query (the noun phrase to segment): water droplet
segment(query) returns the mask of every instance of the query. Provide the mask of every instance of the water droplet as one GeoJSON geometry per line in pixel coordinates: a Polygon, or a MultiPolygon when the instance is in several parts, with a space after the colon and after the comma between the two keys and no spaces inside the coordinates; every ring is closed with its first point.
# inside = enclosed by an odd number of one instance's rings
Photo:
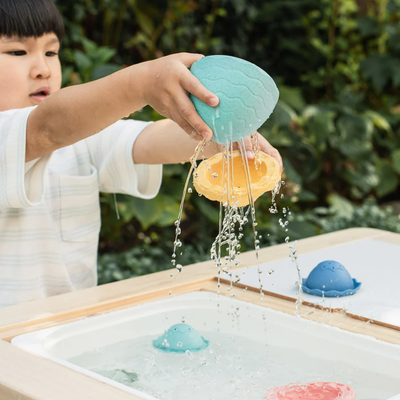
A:
{"type": "Polygon", "coordinates": [[[170,296],[172,293],[172,291],[170,289],[168,293],[170,296]]]}
{"type": "Polygon", "coordinates": [[[189,351],[191,350],[186,350],[185,353],[189,359],[194,359],[194,356],[192,352],[189,351]]]}
{"type": "Polygon", "coordinates": [[[188,192],[191,193],[193,192],[192,188],[188,188],[188,192]]]}
{"type": "Polygon", "coordinates": [[[212,173],[212,177],[215,178],[219,177],[218,176],[218,174],[216,173],[212,173]]]}
{"type": "Polygon", "coordinates": [[[181,264],[177,264],[176,267],[176,268],[180,274],[181,270],[182,272],[182,265],[181,264]]]}

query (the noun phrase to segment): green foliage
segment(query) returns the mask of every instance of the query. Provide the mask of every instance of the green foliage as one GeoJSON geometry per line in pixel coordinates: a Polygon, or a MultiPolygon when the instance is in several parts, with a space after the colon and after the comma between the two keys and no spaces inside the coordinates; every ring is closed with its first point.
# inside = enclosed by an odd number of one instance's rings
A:
{"type": "MultiPolygon", "coordinates": [[[[380,198],[397,193],[400,180],[400,175],[398,171],[400,138],[393,130],[387,119],[376,111],[359,112],[346,106],[335,103],[307,106],[299,114],[281,99],[276,110],[264,126],[263,134],[284,154],[286,175],[290,181],[300,186],[301,191],[306,190],[308,198],[311,192],[315,198],[326,199],[329,193],[336,192],[347,198],[357,201],[369,195],[375,195],[380,198]]],[[[393,126],[398,130],[398,125],[393,126]]]]}
{"type": "MultiPolygon", "coordinates": [[[[63,65],[63,86],[97,79],[131,64],[182,51],[210,54],[228,54],[249,60],[269,72],[277,83],[280,91],[280,100],[273,114],[259,131],[282,153],[285,170],[284,197],[278,199],[279,208],[289,207],[292,213],[286,232],[278,223],[282,215],[270,214],[271,195],[264,195],[256,202],[258,226],[263,246],[282,243],[286,236],[296,239],[355,226],[367,226],[399,232],[399,220],[392,210],[382,208],[382,203],[399,201],[400,185],[400,0],[192,0],[155,0],[148,2],[133,0],[76,0],[68,3],[55,0],[66,22],[66,35],[61,56],[63,65]]],[[[102,228],[100,244],[99,270],[100,284],[170,267],[170,256],[174,237],[173,222],[178,215],[182,192],[189,165],[165,166],[161,191],[156,199],[146,201],[122,195],[102,195],[102,228]]],[[[210,245],[217,233],[218,205],[191,193],[186,196],[183,213],[182,232],[183,251],[179,261],[182,265],[209,258],[210,245]]],[[[162,117],[146,106],[132,117],[143,120],[156,120],[162,117]]],[[[252,232],[246,232],[241,250],[251,249],[253,245],[252,232]]]]}
{"type": "Polygon", "coordinates": [[[330,207],[320,207],[313,210],[313,214],[308,218],[321,228],[323,233],[333,232],[338,230],[356,227],[368,227],[400,233],[400,216],[395,214],[392,207],[380,208],[373,198],[366,200],[362,206],[356,206],[347,200],[334,195],[329,198],[330,207]]]}
{"type": "MultiPolygon", "coordinates": [[[[373,198],[369,199],[359,206],[355,205],[346,199],[336,195],[330,195],[328,199],[328,207],[319,207],[297,214],[292,214],[288,219],[287,231],[279,225],[277,220],[281,216],[274,216],[264,220],[257,229],[262,235],[261,243],[262,247],[282,243],[287,235],[294,240],[329,232],[356,227],[368,227],[400,233],[400,216],[395,214],[392,207],[381,208],[373,198]]],[[[161,233],[165,238],[165,242],[160,236],[154,241],[142,234],[142,243],[124,252],[118,253],[107,253],[99,256],[99,283],[102,284],[155,272],[171,268],[172,230],[161,233]]],[[[197,246],[184,244],[181,254],[178,254],[178,262],[184,266],[197,262],[204,261],[210,258],[209,249],[213,238],[204,238],[197,246]]],[[[250,229],[245,229],[242,250],[251,250],[254,246],[254,238],[250,229]]],[[[178,274],[177,270],[173,269],[171,275],[178,274]]]]}

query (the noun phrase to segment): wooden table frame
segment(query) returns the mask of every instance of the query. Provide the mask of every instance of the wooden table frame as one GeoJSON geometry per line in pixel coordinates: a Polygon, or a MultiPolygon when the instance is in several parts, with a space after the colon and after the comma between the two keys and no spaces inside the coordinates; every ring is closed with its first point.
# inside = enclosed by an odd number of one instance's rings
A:
{"type": "MultiPolygon", "coordinates": [[[[122,400],[139,400],[140,398],[46,359],[34,355],[17,348],[9,343],[14,336],[101,314],[168,297],[181,294],[201,290],[216,292],[216,269],[211,261],[185,266],[182,273],[169,270],[53,297],[42,300],[0,309],[0,400],[14,399],[27,400],[35,399],[46,400],[84,400],[88,399],[105,400],[115,399],[122,400]]],[[[384,324],[368,323],[356,317],[337,310],[326,310],[314,307],[312,304],[304,303],[301,309],[301,317],[321,322],[350,331],[367,335],[395,344],[400,344],[400,328],[384,324]]],[[[300,255],[309,252],[360,240],[373,239],[400,245],[400,235],[379,230],[363,228],[354,228],[297,241],[296,249],[300,255]]],[[[264,306],[291,314],[295,314],[295,303],[292,299],[266,292],[264,300],[264,306]]],[[[263,263],[288,257],[289,250],[286,243],[260,250],[260,262],[263,263]]],[[[252,290],[243,291],[239,288],[234,288],[239,299],[260,305],[260,293],[252,290]]],[[[238,269],[255,264],[255,251],[241,254],[241,264],[238,269]]],[[[228,283],[221,283],[221,294],[230,296],[228,283]]]]}

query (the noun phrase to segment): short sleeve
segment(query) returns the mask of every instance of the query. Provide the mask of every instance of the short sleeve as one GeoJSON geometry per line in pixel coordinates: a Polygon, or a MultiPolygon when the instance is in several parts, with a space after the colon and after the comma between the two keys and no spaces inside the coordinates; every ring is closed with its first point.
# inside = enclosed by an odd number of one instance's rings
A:
{"type": "Polygon", "coordinates": [[[30,113],[35,107],[10,110],[4,112],[0,112],[0,209],[11,208],[22,208],[35,206],[43,200],[44,192],[44,174],[51,155],[47,155],[31,162],[25,164],[26,142],[26,131],[27,123],[30,113]]]}
{"type": "Polygon", "coordinates": [[[132,151],[135,140],[145,127],[151,123],[141,121],[129,120],[121,120],[97,134],[89,138],[85,139],[88,147],[92,164],[98,169],[99,185],[100,191],[108,193],[120,193],[148,199],[155,197],[159,190],[162,179],[162,165],[134,164],[132,157],[132,151]]]}

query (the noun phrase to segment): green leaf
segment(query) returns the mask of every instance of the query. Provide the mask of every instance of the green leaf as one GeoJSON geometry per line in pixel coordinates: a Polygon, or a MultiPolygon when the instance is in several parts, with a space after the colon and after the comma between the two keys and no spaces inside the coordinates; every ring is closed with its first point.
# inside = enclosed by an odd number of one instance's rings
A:
{"type": "Polygon", "coordinates": [[[93,59],[93,63],[98,66],[106,63],[116,54],[116,50],[106,47],[99,47],[96,52],[90,57],[93,59]]]}
{"type": "Polygon", "coordinates": [[[373,36],[378,36],[379,34],[379,24],[377,19],[375,18],[368,17],[364,16],[366,17],[359,17],[357,20],[358,28],[361,34],[361,36],[365,38],[373,36]]]}
{"type": "Polygon", "coordinates": [[[211,202],[203,197],[200,197],[196,196],[193,200],[194,204],[195,204],[197,209],[208,219],[211,223],[218,224],[219,220],[219,210],[213,206],[211,202]]]}
{"type": "Polygon", "coordinates": [[[315,194],[310,191],[306,190],[302,190],[298,195],[299,201],[308,202],[318,201],[318,197],[315,194]]]}
{"type": "Polygon", "coordinates": [[[156,225],[162,227],[172,226],[175,220],[178,218],[180,206],[180,203],[173,198],[165,195],[159,194],[159,204],[162,210],[161,214],[155,222],[156,225]]]}
{"type": "Polygon", "coordinates": [[[391,154],[391,158],[393,165],[394,170],[399,174],[400,174],[400,149],[395,149],[391,154]]]}
{"type": "Polygon", "coordinates": [[[301,177],[293,167],[291,163],[288,159],[284,158],[283,161],[284,171],[288,179],[293,182],[297,184],[302,185],[302,179],[301,177]]]}
{"type": "Polygon", "coordinates": [[[392,72],[389,58],[385,56],[377,55],[372,55],[361,62],[360,68],[365,74],[367,78],[371,80],[374,86],[377,90],[382,91],[391,78],[392,72]]]}
{"type": "Polygon", "coordinates": [[[269,119],[271,124],[276,125],[280,127],[288,127],[291,120],[296,118],[297,117],[296,113],[289,105],[284,102],[280,100],[279,99],[278,103],[269,119]]]}
{"type": "Polygon", "coordinates": [[[83,48],[86,54],[91,58],[92,58],[97,51],[98,47],[95,42],[92,41],[86,38],[82,38],[82,42],[83,48]]]}
{"type": "Polygon", "coordinates": [[[376,164],[377,168],[377,172],[379,177],[379,183],[376,189],[377,196],[380,198],[385,196],[395,191],[399,184],[399,178],[388,161],[384,160],[378,159],[376,164]]]}
{"type": "Polygon", "coordinates": [[[82,72],[86,71],[92,67],[92,62],[90,58],[80,50],[75,50],[74,53],[75,62],[77,66],[79,71],[82,72]]]}
{"type": "Polygon", "coordinates": [[[153,33],[154,29],[154,25],[152,19],[147,15],[143,13],[138,13],[138,17],[137,19],[140,26],[143,31],[149,36],[153,33]]]}
{"type": "Polygon", "coordinates": [[[400,61],[397,59],[392,58],[392,64],[391,62],[392,74],[393,84],[396,88],[397,87],[400,85],[400,61]]]}
{"type": "Polygon", "coordinates": [[[298,239],[303,238],[314,236],[318,234],[318,228],[314,225],[306,221],[298,221],[294,220],[296,221],[291,221],[288,226],[288,230],[287,234],[290,238],[290,240],[294,240],[298,239]]]}
{"type": "Polygon", "coordinates": [[[379,113],[372,110],[368,110],[364,115],[369,118],[370,118],[373,123],[376,127],[381,129],[387,132],[391,132],[391,127],[388,121],[381,115],[379,113]]]}
{"type": "Polygon", "coordinates": [[[66,67],[62,69],[62,85],[60,86],[65,87],[69,82],[70,84],[70,76],[74,71],[73,67],[66,67]]]}
{"type": "Polygon", "coordinates": [[[346,114],[338,118],[337,125],[339,136],[331,135],[329,139],[333,147],[338,149],[342,154],[352,159],[357,160],[369,153],[371,153],[372,147],[372,140],[373,126],[371,121],[365,117],[363,118],[353,114],[346,114]]]}
{"type": "Polygon", "coordinates": [[[325,143],[328,137],[334,133],[336,128],[334,122],[335,116],[336,118],[336,113],[332,111],[324,111],[315,113],[307,120],[307,125],[316,144],[320,149],[325,149],[326,145],[325,143]]]}
{"type": "Polygon", "coordinates": [[[296,87],[291,87],[283,85],[278,85],[279,93],[279,98],[284,102],[297,111],[299,111],[303,110],[306,104],[304,99],[302,93],[301,89],[296,87]]]}
{"type": "Polygon", "coordinates": [[[340,196],[335,194],[330,194],[332,195],[329,195],[327,200],[335,214],[342,217],[346,217],[350,218],[353,212],[353,207],[352,203],[348,200],[340,196]]]}
{"type": "Polygon", "coordinates": [[[120,70],[120,66],[116,64],[105,64],[99,66],[94,69],[91,76],[91,80],[94,80],[102,78],[120,70]]]}

